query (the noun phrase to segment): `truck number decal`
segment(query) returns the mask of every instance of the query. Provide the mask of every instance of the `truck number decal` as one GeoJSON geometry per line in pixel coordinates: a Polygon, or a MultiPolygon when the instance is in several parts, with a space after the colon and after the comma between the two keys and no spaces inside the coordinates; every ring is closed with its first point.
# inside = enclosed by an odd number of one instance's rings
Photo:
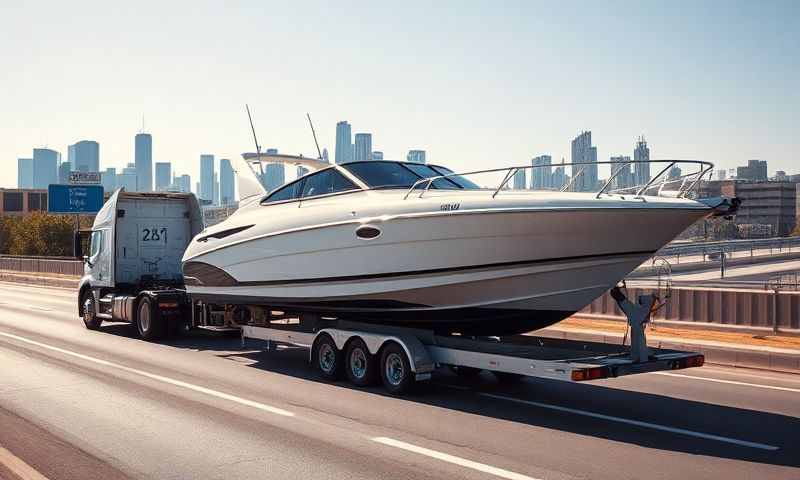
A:
{"type": "Polygon", "coordinates": [[[159,229],[160,228],[154,227],[156,228],[146,228],[142,229],[142,242],[159,242],[163,241],[166,245],[167,241],[167,228],[163,227],[159,229]]]}

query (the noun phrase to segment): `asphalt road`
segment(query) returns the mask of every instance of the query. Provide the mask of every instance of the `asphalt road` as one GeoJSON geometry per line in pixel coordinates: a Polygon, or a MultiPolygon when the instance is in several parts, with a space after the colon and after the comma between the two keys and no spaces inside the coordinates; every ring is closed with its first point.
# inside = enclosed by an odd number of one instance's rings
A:
{"type": "Polygon", "coordinates": [[[549,479],[800,478],[800,377],[767,372],[706,367],[663,374],[648,374],[583,384],[530,380],[514,386],[499,385],[489,374],[467,380],[443,371],[411,397],[393,399],[376,387],[364,390],[319,381],[306,362],[306,353],[298,348],[267,352],[253,340],[242,349],[238,338],[194,335],[159,344],[139,341],[129,325],[111,323],[98,332],[86,331],[76,315],[74,292],[0,283],[0,478],[13,477],[7,466],[24,464],[49,479],[127,478],[349,478],[466,478],[549,479]]]}

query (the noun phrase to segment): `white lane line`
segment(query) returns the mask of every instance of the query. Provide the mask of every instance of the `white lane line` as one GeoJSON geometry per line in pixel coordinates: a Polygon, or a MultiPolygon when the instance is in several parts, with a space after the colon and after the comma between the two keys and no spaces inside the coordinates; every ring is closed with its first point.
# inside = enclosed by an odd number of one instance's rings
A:
{"type": "Polygon", "coordinates": [[[745,382],[712,378],[666,372],[650,372],[654,374],[669,376],[686,378],[705,381],[751,387],[774,390],[791,392],[796,393],[800,393],[800,389],[796,388],[785,387],[751,383],[745,382]]]}
{"type": "Polygon", "coordinates": [[[397,448],[432,458],[464,467],[510,480],[536,480],[538,479],[521,474],[466,459],[448,454],[418,446],[390,438],[386,437],[375,437],[370,440],[378,443],[397,448]]]}
{"type": "Polygon", "coordinates": [[[40,473],[21,459],[0,445],[0,464],[6,467],[14,475],[23,480],[49,480],[45,476],[40,473]]]}
{"type": "Polygon", "coordinates": [[[637,426],[645,428],[690,436],[764,450],[775,451],[781,447],[776,446],[727,437],[689,430],[636,420],[601,414],[593,412],[537,402],[487,393],[477,393],[478,395],[502,400],[520,403],[537,407],[568,413],[637,426]]]}
{"type": "Polygon", "coordinates": [[[3,332],[0,332],[1,336],[77,358],[137,375],[171,385],[183,388],[210,396],[278,415],[293,417],[295,414],[289,411],[222,392],[178,380],[129,367],[57,347],[19,336],[3,332]]]}

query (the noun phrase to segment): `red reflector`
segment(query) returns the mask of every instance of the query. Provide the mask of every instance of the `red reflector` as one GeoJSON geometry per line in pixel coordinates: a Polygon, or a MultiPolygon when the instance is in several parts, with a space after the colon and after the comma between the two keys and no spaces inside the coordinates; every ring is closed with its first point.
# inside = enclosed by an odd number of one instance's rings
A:
{"type": "Polygon", "coordinates": [[[681,368],[686,368],[699,367],[704,364],[704,355],[694,355],[696,356],[689,357],[681,360],[677,363],[676,368],[680,369],[681,368]]]}
{"type": "Polygon", "coordinates": [[[573,370],[571,373],[571,379],[574,381],[580,381],[600,379],[608,377],[608,369],[605,367],[596,367],[592,368],[589,368],[577,370],[573,370]]]}

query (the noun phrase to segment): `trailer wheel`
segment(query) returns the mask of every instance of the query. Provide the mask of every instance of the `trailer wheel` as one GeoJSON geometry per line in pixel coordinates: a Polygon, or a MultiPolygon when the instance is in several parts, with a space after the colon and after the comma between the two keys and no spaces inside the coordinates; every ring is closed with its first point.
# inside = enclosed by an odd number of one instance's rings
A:
{"type": "Polygon", "coordinates": [[[373,384],[376,377],[376,359],[369,351],[364,341],[359,338],[354,338],[347,344],[345,357],[346,371],[348,379],[354,384],[358,386],[367,386],[373,384]]]}
{"type": "Polygon", "coordinates": [[[90,289],[86,289],[81,300],[82,310],[82,318],[86,328],[90,330],[97,330],[101,326],[103,319],[96,316],[96,307],[94,297],[90,289]]]}
{"type": "Polygon", "coordinates": [[[341,378],[343,359],[343,354],[337,347],[330,335],[323,333],[316,339],[312,348],[312,363],[323,378],[329,381],[335,381],[341,378]]]}
{"type": "Polygon", "coordinates": [[[493,374],[500,383],[505,384],[513,384],[521,382],[525,375],[519,374],[506,372],[492,371],[493,374]]]}
{"type": "Polygon", "coordinates": [[[399,395],[406,393],[412,388],[415,382],[415,375],[411,368],[411,364],[405,351],[401,346],[394,342],[390,342],[382,349],[379,366],[383,385],[390,394],[399,395]]]}
{"type": "Polygon", "coordinates": [[[152,300],[148,297],[143,297],[138,303],[136,307],[136,316],[135,323],[136,323],[140,338],[149,341],[153,341],[161,338],[164,334],[164,323],[162,318],[154,310],[152,300]]]}

